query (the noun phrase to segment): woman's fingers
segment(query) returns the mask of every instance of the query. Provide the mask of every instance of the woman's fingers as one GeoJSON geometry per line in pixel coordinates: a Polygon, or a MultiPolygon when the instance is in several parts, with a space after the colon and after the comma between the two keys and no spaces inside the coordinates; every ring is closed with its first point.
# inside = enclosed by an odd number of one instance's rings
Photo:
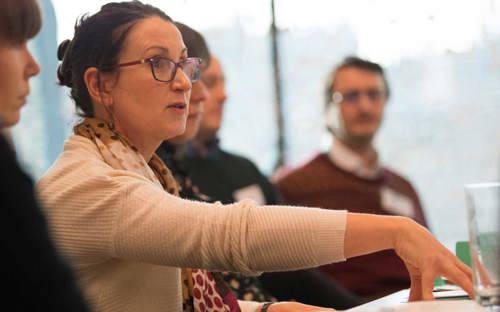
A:
{"type": "Polygon", "coordinates": [[[411,280],[411,285],[410,290],[409,301],[417,301],[422,300],[422,288],[421,279],[418,277],[413,277],[412,275],[411,280]]]}
{"type": "Polygon", "coordinates": [[[422,300],[422,296],[421,279],[420,272],[414,267],[410,264],[406,262],[404,262],[405,265],[409,273],[411,282],[410,289],[409,301],[415,301],[422,300]]]}
{"type": "Polygon", "coordinates": [[[471,279],[472,279],[472,272],[471,268],[463,263],[462,261],[458,260],[457,267],[465,274],[471,279]]]}
{"type": "Polygon", "coordinates": [[[437,276],[441,275],[462,288],[473,298],[474,294],[472,283],[472,271],[458,260],[452,258],[455,256],[449,255],[450,256],[444,255],[445,258],[449,258],[438,262],[430,262],[435,264],[433,265],[422,265],[422,269],[418,269],[409,264],[405,263],[411,276],[411,287],[409,301],[423,300],[432,300],[433,298],[434,281],[437,276]]]}
{"type": "Polygon", "coordinates": [[[434,283],[436,275],[431,271],[425,271],[422,273],[421,282],[421,286],[422,300],[432,300],[434,299],[433,295],[434,283]]]}
{"type": "Polygon", "coordinates": [[[412,288],[410,292],[410,300],[433,300],[433,295],[434,281],[437,276],[442,276],[462,287],[471,297],[473,296],[472,277],[471,269],[464,264],[454,255],[433,237],[431,233],[415,223],[407,222],[398,238],[395,248],[398,255],[404,260],[412,279],[412,288]],[[417,282],[420,278],[420,284],[417,282]]]}
{"type": "Polygon", "coordinates": [[[454,284],[459,286],[466,291],[471,298],[474,298],[474,293],[473,289],[471,272],[464,273],[459,266],[448,265],[444,267],[444,276],[454,284]]]}

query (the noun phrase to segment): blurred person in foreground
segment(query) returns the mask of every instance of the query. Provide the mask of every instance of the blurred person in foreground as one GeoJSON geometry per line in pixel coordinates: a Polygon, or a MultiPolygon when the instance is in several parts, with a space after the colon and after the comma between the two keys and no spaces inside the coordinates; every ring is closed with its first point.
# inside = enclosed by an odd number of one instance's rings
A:
{"type": "Polygon", "coordinates": [[[12,145],[8,143],[2,132],[18,123],[20,119],[20,110],[25,105],[30,90],[29,80],[40,72],[40,68],[26,45],[40,30],[42,21],[38,3],[34,0],[2,0],[0,8],[0,187],[0,196],[2,211],[0,226],[1,247],[3,262],[1,274],[4,287],[2,304],[13,311],[88,311],[85,301],[79,290],[70,268],[60,256],[51,240],[46,220],[38,204],[34,193],[32,180],[23,170],[17,161],[12,145]]]}

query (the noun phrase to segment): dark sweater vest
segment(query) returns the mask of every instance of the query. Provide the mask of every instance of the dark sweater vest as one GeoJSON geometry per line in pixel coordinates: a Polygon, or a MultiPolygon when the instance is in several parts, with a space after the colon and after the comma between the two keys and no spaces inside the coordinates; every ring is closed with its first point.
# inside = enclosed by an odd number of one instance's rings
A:
{"type": "MultiPolygon", "coordinates": [[[[415,210],[415,220],[426,227],[424,215],[416,192],[407,180],[393,172],[384,168],[378,178],[374,180],[363,179],[338,167],[325,155],[318,155],[313,160],[301,167],[291,172],[278,181],[278,187],[286,203],[296,205],[345,210],[352,212],[386,215],[391,214],[382,208],[380,190],[383,185],[409,198],[413,203],[415,210]]],[[[403,263],[393,250],[379,252],[349,259],[345,262],[326,265],[320,268],[326,273],[342,285],[357,294],[370,298],[376,298],[410,286],[409,276],[403,263]]]]}

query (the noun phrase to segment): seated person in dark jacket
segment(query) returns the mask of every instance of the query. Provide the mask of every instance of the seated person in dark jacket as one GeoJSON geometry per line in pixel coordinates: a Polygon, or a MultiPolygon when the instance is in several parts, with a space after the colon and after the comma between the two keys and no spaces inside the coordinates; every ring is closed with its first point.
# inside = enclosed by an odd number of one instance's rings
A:
{"type": "Polygon", "coordinates": [[[29,79],[39,73],[40,68],[27,48],[27,41],[37,34],[41,26],[41,18],[39,8],[35,0],[3,0],[0,9],[0,172],[0,193],[2,212],[0,220],[2,261],[1,277],[4,285],[2,305],[12,311],[88,311],[87,306],[76,284],[69,267],[58,254],[50,237],[46,221],[37,203],[33,189],[33,182],[21,169],[16,159],[12,145],[8,143],[2,131],[16,124],[20,118],[20,109],[24,104],[29,91],[29,79]]]}
{"type": "Polygon", "coordinates": [[[221,125],[224,105],[226,98],[224,76],[220,62],[215,56],[211,55],[210,66],[202,73],[202,79],[208,88],[209,96],[205,103],[205,107],[200,128],[195,140],[191,141],[182,162],[190,171],[190,175],[194,183],[201,189],[203,193],[225,204],[233,203],[244,198],[250,198],[261,204],[277,204],[279,200],[276,190],[268,180],[249,159],[231,153],[221,149],[217,135],[221,125]]]}
{"type": "MultiPolygon", "coordinates": [[[[272,185],[250,160],[221,150],[215,139],[221,121],[222,105],[226,97],[223,83],[222,70],[217,59],[211,55],[209,65],[202,73],[202,80],[193,86],[190,103],[190,110],[185,134],[168,142],[164,142],[157,153],[172,171],[182,187],[181,193],[182,197],[208,201],[218,200],[224,203],[231,203],[238,199],[251,198],[262,204],[278,204],[278,196],[272,185]],[[200,118],[202,124],[201,129],[211,124],[217,127],[208,140],[208,146],[195,141],[191,144],[185,145],[197,134],[200,127],[200,118]]],[[[259,278],[224,272],[224,279],[239,299],[260,301],[295,300],[308,304],[344,309],[363,303],[360,299],[329,281],[320,271],[309,270],[293,272],[267,273],[259,278]]],[[[183,38],[190,52],[197,50],[190,48],[190,41],[183,38]]],[[[181,27],[181,34],[185,35],[181,27]]]]}
{"type": "MultiPolygon", "coordinates": [[[[327,126],[334,136],[331,150],[326,153],[318,155],[307,163],[293,170],[280,179],[277,184],[286,202],[291,204],[322,207],[328,209],[347,209],[352,212],[391,215],[400,215],[412,218],[421,224],[426,225],[424,214],[417,194],[410,182],[394,171],[380,164],[377,152],[373,144],[373,139],[381,124],[386,102],[389,96],[389,88],[382,68],[377,64],[354,57],[348,57],[331,73],[325,89],[326,101],[327,126]]],[[[361,296],[372,299],[385,295],[410,286],[410,279],[404,264],[394,252],[388,250],[350,259],[345,262],[321,267],[322,270],[343,286],[361,296]]]]}

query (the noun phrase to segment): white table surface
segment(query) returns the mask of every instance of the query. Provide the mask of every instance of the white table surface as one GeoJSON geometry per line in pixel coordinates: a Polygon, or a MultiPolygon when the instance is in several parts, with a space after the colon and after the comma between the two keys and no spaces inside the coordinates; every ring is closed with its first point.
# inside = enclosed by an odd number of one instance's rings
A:
{"type": "MultiPolygon", "coordinates": [[[[372,301],[360,306],[345,311],[354,312],[418,312],[425,311],[448,312],[489,312],[488,308],[478,305],[475,301],[467,299],[441,299],[430,301],[408,302],[409,289],[405,289],[382,298],[372,301]]],[[[442,295],[442,292],[436,292],[435,295],[442,295]]],[[[459,292],[452,290],[458,295],[461,293],[459,292]]]]}

